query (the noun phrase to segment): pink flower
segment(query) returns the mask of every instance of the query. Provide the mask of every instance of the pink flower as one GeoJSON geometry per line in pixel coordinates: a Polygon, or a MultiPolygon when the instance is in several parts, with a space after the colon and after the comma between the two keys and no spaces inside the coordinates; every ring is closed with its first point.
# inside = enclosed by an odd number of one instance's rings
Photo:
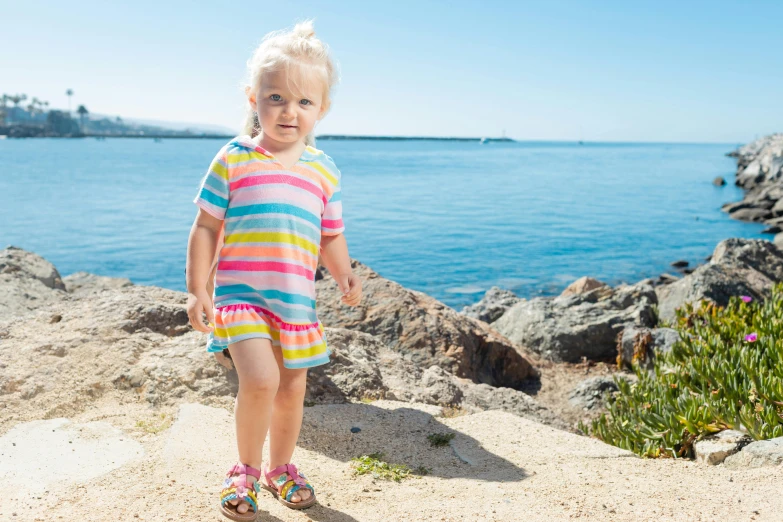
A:
{"type": "Polygon", "coordinates": [[[749,296],[741,296],[742,301],[746,303],[751,303],[749,302],[753,301],[753,298],[749,296]]]}
{"type": "Polygon", "coordinates": [[[757,334],[755,332],[745,336],[745,341],[750,342],[755,342],[758,338],[757,334]]]}

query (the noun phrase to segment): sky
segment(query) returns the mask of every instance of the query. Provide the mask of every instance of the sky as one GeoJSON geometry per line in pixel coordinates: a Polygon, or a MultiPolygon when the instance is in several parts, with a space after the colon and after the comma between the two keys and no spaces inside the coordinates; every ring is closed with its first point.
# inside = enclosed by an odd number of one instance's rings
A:
{"type": "Polygon", "coordinates": [[[0,93],[23,93],[49,101],[53,107],[68,108],[67,88],[74,89],[73,108],[83,103],[91,112],[133,118],[220,125],[239,132],[247,102],[241,89],[246,76],[246,62],[266,32],[292,26],[296,21],[314,17],[317,35],[330,46],[341,72],[332,110],[316,129],[317,134],[451,136],[477,137],[506,135],[518,140],[558,140],[744,143],[764,134],[783,131],[783,1],[542,1],[349,1],[221,2],[147,1],[1,2],[0,93]]]}

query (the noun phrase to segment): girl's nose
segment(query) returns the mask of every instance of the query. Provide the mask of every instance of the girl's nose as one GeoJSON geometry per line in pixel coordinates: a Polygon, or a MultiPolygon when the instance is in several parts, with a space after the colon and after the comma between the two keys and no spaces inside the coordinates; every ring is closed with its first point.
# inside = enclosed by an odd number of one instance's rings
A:
{"type": "Polygon", "coordinates": [[[283,112],[283,116],[291,118],[295,115],[295,111],[293,105],[291,104],[285,104],[283,112]]]}

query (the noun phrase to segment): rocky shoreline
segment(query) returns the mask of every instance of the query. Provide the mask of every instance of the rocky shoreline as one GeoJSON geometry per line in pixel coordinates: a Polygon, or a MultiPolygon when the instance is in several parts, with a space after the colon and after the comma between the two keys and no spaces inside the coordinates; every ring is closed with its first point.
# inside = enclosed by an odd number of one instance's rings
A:
{"type": "MultiPolygon", "coordinates": [[[[366,502],[395,507],[414,520],[442,519],[442,508],[419,518],[413,492],[385,491],[374,501],[369,494],[378,483],[352,478],[340,466],[361,451],[385,450],[406,461],[423,463],[436,476],[420,477],[429,492],[450,491],[443,478],[465,480],[469,499],[496,499],[497,480],[510,482],[505,494],[517,503],[579,496],[586,514],[611,520],[657,520],[660,513],[697,513],[689,508],[675,508],[684,491],[711,491],[713,478],[735,470],[738,482],[771,493],[783,477],[783,440],[751,442],[741,433],[727,433],[699,444],[695,466],[718,465],[711,476],[680,462],[661,462],[649,466],[629,453],[575,434],[577,422],[601,413],[605,395],[618,389],[613,378],[634,379],[626,370],[633,360],[647,366],[679,338],[670,326],[677,307],[705,299],[724,306],[731,296],[744,295],[763,300],[776,282],[783,281],[783,253],[771,241],[736,239],[721,241],[705,264],[691,268],[677,262],[683,277],[666,276],[613,287],[586,276],[574,282],[560,296],[523,299],[496,287],[479,302],[459,313],[426,294],[404,288],[355,260],[352,267],[364,281],[365,299],[358,308],[341,305],[334,280],[321,268],[316,277],[318,311],[334,354],[331,363],[309,372],[304,425],[298,453],[317,465],[316,478],[346,496],[324,496],[318,520],[355,520],[329,506],[341,507],[365,520],[378,520],[366,502]],[[608,469],[638,486],[656,482],[660,493],[648,503],[633,492],[619,505],[624,493],[576,483],[563,493],[560,466],[572,467],[574,478],[586,470],[592,483],[602,483],[608,469]],[[416,433],[447,429],[458,434],[447,455],[436,456],[419,447],[416,433]],[[516,483],[523,479],[534,488],[522,494],[516,483]],[[522,457],[530,476],[516,463],[522,457]]],[[[218,364],[204,349],[205,336],[188,326],[185,293],[84,273],[61,277],[55,266],[33,253],[9,246],[0,254],[0,486],[18,488],[20,507],[31,498],[19,476],[9,472],[16,445],[39,436],[36,426],[51,434],[70,429],[65,420],[108,422],[115,441],[133,440],[135,461],[117,457],[119,475],[127,484],[126,501],[135,507],[119,518],[134,518],[160,503],[155,500],[162,485],[172,485],[159,469],[186,471],[179,462],[193,458],[189,448],[204,446],[202,424],[214,427],[209,436],[221,439],[220,459],[232,452],[228,414],[237,390],[236,372],[218,364]]],[[[783,199],[783,171],[769,174],[778,163],[775,138],[738,150],[738,180],[756,161],[765,177],[748,190],[748,201],[767,201],[778,189],[783,199]]],[[[73,509],[51,500],[51,508],[68,518],[91,505],[93,494],[107,494],[100,473],[89,478],[74,471],[67,495],[75,500],[73,509]],[[78,492],[87,483],[92,495],[78,492]]],[[[779,512],[783,507],[773,494],[759,500],[722,502],[713,514],[741,519],[761,505],[765,513],[779,512]]],[[[447,519],[496,519],[451,497],[447,519]]],[[[205,445],[200,469],[209,480],[193,479],[194,487],[209,488],[218,463],[205,445]]],[[[211,499],[166,514],[188,513],[193,520],[208,520],[212,496],[205,489],[200,497],[211,499]]],[[[569,517],[560,504],[547,505],[536,512],[544,519],[569,517]]],[[[514,510],[502,504],[491,504],[499,519],[514,519],[514,510]]],[[[693,510],[714,506],[712,495],[693,500],[693,510]]]]}
{"type": "Polygon", "coordinates": [[[728,154],[737,158],[737,168],[735,184],[746,191],[741,201],[726,204],[721,208],[736,220],[765,223],[767,227],[764,232],[775,235],[773,242],[779,246],[783,245],[783,182],[783,133],[763,137],[728,154]]]}

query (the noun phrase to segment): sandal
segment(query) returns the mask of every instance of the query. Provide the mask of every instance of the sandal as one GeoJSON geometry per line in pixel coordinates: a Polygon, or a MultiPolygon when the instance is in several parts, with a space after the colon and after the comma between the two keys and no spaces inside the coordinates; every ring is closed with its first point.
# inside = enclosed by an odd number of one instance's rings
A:
{"type": "Polygon", "coordinates": [[[255,522],[258,513],[257,496],[260,491],[260,471],[248,465],[239,463],[235,465],[228,471],[227,476],[223,484],[224,487],[220,494],[220,511],[222,515],[234,521],[241,522],[255,522]],[[245,513],[240,513],[236,510],[242,501],[247,502],[253,510],[245,513]],[[248,474],[254,477],[258,480],[251,485],[248,482],[248,474]],[[236,499],[241,501],[235,506],[231,505],[230,501],[236,499]],[[230,477],[235,474],[240,474],[236,477],[230,477]]]}
{"type": "Polygon", "coordinates": [[[312,506],[317,502],[314,489],[306,480],[305,476],[297,471],[296,465],[288,463],[280,466],[271,471],[267,471],[266,463],[263,467],[266,484],[262,484],[261,487],[270,492],[284,505],[291,509],[305,509],[312,506]],[[296,502],[291,502],[290,500],[294,493],[302,488],[306,488],[310,490],[311,494],[307,500],[296,502]],[[279,476],[274,482],[271,478],[275,476],[279,476]]]}

